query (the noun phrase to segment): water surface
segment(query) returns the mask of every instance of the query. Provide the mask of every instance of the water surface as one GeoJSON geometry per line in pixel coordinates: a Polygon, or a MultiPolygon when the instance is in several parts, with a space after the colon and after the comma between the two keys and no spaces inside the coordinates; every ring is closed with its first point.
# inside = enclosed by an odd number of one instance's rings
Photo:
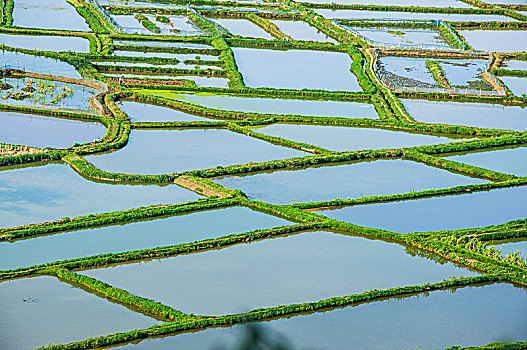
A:
{"type": "MultiPolygon", "coordinates": [[[[492,342],[504,342],[525,341],[527,315],[524,311],[527,307],[527,294],[525,290],[508,284],[495,284],[482,286],[443,290],[401,298],[396,298],[328,311],[259,323],[273,340],[281,344],[290,342],[294,349],[435,349],[443,349],[453,345],[468,346],[482,346],[492,342]]],[[[117,349],[165,350],[180,348],[192,348],[209,349],[221,346],[226,349],[235,348],[240,344],[246,330],[241,325],[228,328],[219,328],[159,338],[150,338],[135,344],[125,345],[117,349]]]]}
{"type": "Polygon", "coordinates": [[[132,67],[157,68],[183,69],[193,70],[197,69],[204,70],[213,70],[217,71],[222,70],[222,67],[213,65],[199,64],[187,64],[181,61],[176,64],[164,64],[145,62],[138,62],[116,61],[94,61],[93,63],[97,65],[107,66],[132,67]]]}
{"type": "Polygon", "coordinates": [[[180,42],[153,41],[146,41],[124,40],[113,40],[113,45],[132,45],[136,46],[157,47],[175,47],[179,48],[200,49],[213,49],[213,46],[205,44],[201,44],[180,42]]]}
{"type": "Polygon", "coordinates": [[[0,282],[0,307],[2,311],[0,318],[0,342],[5,349],[32,349],[51,344],[66,343],[83,340],[90,337],[102,336],[113,333],[148,327],[160,323],[154,319],[132,311],[120,305],[85,291],[78,287],[59,281],[56,277],[42,276],[0,282]]]}
{"type": "MultiPolygon", "coordinates": [[[[384,56],[378,58],[379,68],[379,74],[383,80],[397,86],[412,87],[420,88],[425,91],[429,87],[437,87],[439,86],[428,67],[426,62],[427,58],[412,57],[384,56]]],[[[493,87],[482,78],[482,73],[485,69],[487,61],[482,59],[434,59],[444,69],[445,75],[453,88],[465,88],[488,91],[492,91],[493,87]]]]}
{"type": "Polygon", "coordinates": [[[56,75],[72,78],[81,79],[82,77],[75,67],[65,62],[47,57],[41,56],[34,56],[29,54],[5,51],[1,51],[0,54],[0,63],[2,67],[8,66],[8,68],[21,69],[29,72],[56,75]]]}
{"type": "Polygon", "coordinates": [[[501,224],[509,221],[527,218],[527,208],[524,203],[527,195],[527,186],[503,189],[499,189],[483,192],[468,193],[460,195],[437,197],[386,203],[381,203],[348,207],[331,210],[321,210],[317,213],[336,219],[364,226],[373,227],[403,233],[423,231],[452,230],[501,224]]]}
{"type": "Polygon", "coordinates": [[[446,159],[467,164],[500,172],[520,176],[527,176],[527,147],[514,147],[516,148],[511,148],[495,150],[493,151],[488,149],[484,151],[467,153],[462,155],[449,156],[446,159]]]}
{"type": "Polygon", "coordinates": [[[338,90],[343,91],[362,91],[355,76],[350,70],[352,61],[349,55],[344,53],[301,50],[288,50],[284,51],[263,49],[233,48],[235,59],[239,70],[243,77],[245,85],[252,88],[265,87],[288,89],[320,89],[332,91],[338,90]]]}
{"type": "Polygon", "coordinates": [[[112,253],[180,244],[237,233],[247,232],[257,229],[264,229],[292,224],[290,221],[242,207],[231,208],[200,212],[160,219],[91,229],[87,229],[8,242],[0,242],[0,255],[2,259],[0,263],[0,270],[5,270],[62,260],[108,253],[112,253]]]}
{"type": "Polygon", "coordinates": [[[442,48],[452,48],[436,30],[424,28],[400,28],[382,27],[378,28],[360,27],[352,27],[352,29],[372,41],[381,43],[386,45],[390,45],[413,46],[411,47],[420,46],[442,48]]]}
{"type": "Polygon", "coordinates": [[[460,30],[459,33],[473,49],[494,52],[520,52],[527,51],[527,31],[511,30],[460,30]]]}
{"type": "Polygon", "coordinates": [[[307,23],[303,21],[272,20],[269,21],[273,23],[278,27],[278,29],[282,32],[290,37],[295,40],[300,40],[320,42],[328,42],[338,44],[336,40],[330,37],[316,28],[307,23]]]}
{"type": "Polygon", "coordinates": [[[106,132],[106,128],[101,123],[81,121],[22,113],[7,111],[0,111],[0,142],[18,145],[23,145],[41,148],[51,147],[58,148],[66,148],[72,146],[75,142],[82,143],[91,142],[95,139],[99,139],[103,138],[106,132]]]}
{"type": "Polygon", "coordinates": [[[49,109],[72,109],[78,112],[84,112],[93,114],[95,112],[90,105],[90,99],[99,92],[96,89],[82,85],[51,80],[28,78],[4,78],[3,82],[10,84],[13,89],[0,91],[0,97],[3,103],[11,105],[49,109]],[[10,97],[12,93],[22,93],[28,93],[30,96],[21,100],[10,97]],[[30,87],[36,90],[32,92],[26,92],[21,89],[30,87]]]}
{"type": "Polygon", "coordinates": [[[233,35],[238,36],[258,38],[265,39],[273,39],[273,36],[267,32],[262,28],[252,22],[248,20],[242,19],[222,19],[216,18],[212,20],[220,25],[233,35]]]}
{"type": "Polygon", "coordinates": [[[117,102],[117,106],[130,117],[132,122],[153,122],[176,121],[188,121],[190,122],[208,120],[205,118],[196,116],[174,109],[166,107],[150,104],[131,101],[123,101],[121,102],[117,102]]]}
{"type": "Polygon", "coordinates": [[[434,123],[460,125],[496,129],[501,129],[521,131],[527,130],[527,108],[519,106],[506,106],[497,104],[475,103],[445,102],[422,100],[401,99],[404,106],[407,111],[416,121],[426,123],[434,123]]]}
{"type": "Polygon", "coordinates": [[[439,86],[426,64],[426,59],[418,57],[383,56],[378,58],[378,74],[382,80],[396,86],[426,88],[439,86]]]}
{"type": "Polygon", "coordinates": [[[269,135],[318,146],[331,150],[340,151],[348,151],[370,149],[383,149],[409,147],[434,144],[462,141],[462,139],[454,139],[449,137],[411,133],[383,129],[344,127],[304,125],[284,124],[274,124],[266,126],[252,128],[257,132],[269,135]]]}
{"type": "Polygon", "coordinates": [[[285,170],[242,176],[225,176],[214,180],[227,188],[238,188],[245,192],[249,198],[279,204],[285,204],[295,202],[325,201],[337,198],[353,198],[374,195],[402,193],[434,188],[441,188],[474,183],[482,183],[486,181],[456,174],[407,160],[397,159],[393,160],[380,160],[339,165],[309,168],[292,171],[285,170]]]}
{"type": "Polygon", "coordinates": [[[224,88],[228,88],[229,80],[230,79],[217,77],[201,76],[189,75],[187,76],[176,76],[177,79],[182,79],[194,81],[198,87],[207,87],[224,88]]]}
{"type": "MultiPolygon", "coordinates": [[[[145,28],[133,15],[120,15],[110,14],[110,17],[120,26],[124,28],[127,34],[161,35],[198,35],[203,33],[199,28],[195,26],[193,22],[189,21],[186,16],[172,15],[164,15],[170,19],[171,24],[165,24],[155,20],[155,16],[150,14],[143,14],[160,29],[161,33],[154,33],[145,28]]],[[[164,6],[169,6],[171,5],[164,4],[164,6]]]]}
{"type": "Polygon", "coordinates": [[[525,0],[486,0],[483,2],[491,4],[506,4],[515,5],[513,4],[522,5],[527,5],[527,1],[525,0]]]}
{"type": "Polygon", "coordinates": [[[438,62],[443,69],[446,77],[449,81],[451,86],[457,88],[465,88],[478,89],[486,91],[492,91],[493,87],[483,79],[482,74],[485,70],[486,65],[488,61],[484,59],[470,59],[466,60],[456,59],[439,59],[438,62]]]}
{"type": "Polygon", "coordinates": [[[13,16],[13,26],[47,29],[55,29],[81,31],[91,31],[84,18],[80,16],[76,9],[65,0],[16,0],[14,5],[13,16]]]}
{"type": "Polygon", "coordinates": [[[140,174],[156,174],[182,172],[191,170],[213,168],[217,166],[225,166],[304,156],[309,154],[305,152],[279,146],[241,134],[222,129],[182,129],[177,130],[133,130],[130,135],[130,140],[125,148],[115,152],[101,155],[88,156],[84,158],[98,167],[107,171],[140,174]]]}
{"type": "Polygon", "coordinates": [[[48,221],[69,217],[127,209],[154,204],[167,204],[197,200],[199,196],[192,192],[174,185],[164,187],[135,185],[114,185],[87,181],[64,164],[49,164],[44,166],[24,167],[0,171],[0,227],[4,227],[48,221]]]}
{"type": "MultiPolygon", "coordinates": [[[[202,33],[201,29],[198,28],[187,16],[179,15],[164,15],[169,19],[170,23],[164,23],[156,20],[156,16],[153,14],[147,14],[143,14],[153,23],[160,28],[163,34],[171,34],[180,35],[192,32],[193,33],[202,33]]],[[[170,4],[161,4],[165,8],[171,6],[170,4]]]]}
{"type": "Polygon", "coordinates": [[[523,239],[508,240],[502,241],[496,241],[495,247],[501,251],[503,256],[513,253],[518,252],[525,260],[527,257],[527,241],[524,237],[523,239]]]}
{"type": "Polygon", "coordinates": [[[527,78],[519,77],[510,77],[504,76],[499,78],[501,79],[505,85],[510,89],[513,94],[517,96],[521,96],[527,94],[527,78]]]}
{"type": "Polygon", "coordinates": [[[441,280],[452,275],[474,276],[476,273],[447,262],[440,264],[431,259],[406,252],[404,247],[396,244],[322,231],[318,231],[234,246],[228,248],[147,262],[84,271],[80,272],[129,291],[164,303],[188,313],[221,315],[231,313],[245,312],[257,308],[320,300],[334,296],[353,294],[376,288],[381,289],[401,285],[412,285],[441,280]]]}
{"type": "Polygon", "coordinates": [[[40,36],[22,35],[0,34],[0,44],[8,46],[26,49],[44,51],[53,51],[57,52],[62,51],[69,51],[87,53],[90,51],[90,44],[89,40],[81,37],[51,36],[40,36]]]}
{"type": "MultiPolygon", "coordinates": [[[[286,99],[272,98],[246,97],[241,97],[229,95],[216,95],[206,93],[190,94],[173,93],[162,91],[159,95],[173,99],[187,102],[211,108],[224,110],[268,114],[281,114],[285,115],[289,114],[326,117],[341,117],[346,118],[350,117],[361,118],[378,119],[378,116],[373,105],[368,103],[358,102],[319,100],[286,99]]],[[[147,92],[156,94],[153,89],[147,92]]]]}
{"type": "Polygon", "coordinates": [[[423,6],[441,8],[445,7],[464,8],[470,8],[474,7],[470,5],[461,1],[453,0],[428,0],[424,3],[418,0],[308,0],[303,2],[314,3],[325,3],[348,4],[368,5],[391,6],[423,6]]]}
{"type": "Polygon", "coordinates": [[[165,58],[178,59],[179,61],[190,60],[195,60],[197,55],[201,60],[215,60],[215,61],[219,60],[219,56],[214,55],[200,54],[193,53],[193,54],[172,53],[166,52],[158,52],[154,51],[150,52],[137,51],[133,51],[115,50],[113,53],[114,56],[144,57],[150,57],[165,58]]]}
{"type": "Polygon", "coordinates": [[[527,61],[521,60],[508,60],[503,62],[501,68],[505,69],[516,70],[527,70],[527,61]]]}
{"type": "Polygon", "coordinates": [[[105,5],[125,7],[148,8],[156,8],[177,9],[185,9],[184,5],[171,4],[152,1],[133,1],[111,0],[103,0],[99,2],[105,5]]]}
{"type": "Polygon", "coordinates": [[[438,20],[454,22],[485,22],[489,21],[506,22],[514,22],[518,21],[510,17],[499,15],[461,14],[429,13],[407,12],[379,11],[349,10],[316,9],[315,9],[314,10],[315,12],[327,18],[336,19],[382,19],[380,20],[389,19],[425,20],[438,20]]]}

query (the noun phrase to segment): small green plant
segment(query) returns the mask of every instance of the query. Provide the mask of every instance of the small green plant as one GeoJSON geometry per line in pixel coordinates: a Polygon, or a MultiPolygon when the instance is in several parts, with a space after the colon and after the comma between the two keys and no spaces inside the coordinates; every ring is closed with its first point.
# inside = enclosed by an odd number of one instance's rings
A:
{"type": "Polygon", "coordinates": [[[171,24],[170,19],[168,17],[161,15],[156,15],[156,21],[157,21],[161,23],[167,24],[171,24]]]}
{"type": "Polygon", "coordinates": [[[388,30],[387,33],[396,35],[402,37],[400,38],[404,38],[404,36],[406,33],[402,31],[398,30],[388,30]]]}

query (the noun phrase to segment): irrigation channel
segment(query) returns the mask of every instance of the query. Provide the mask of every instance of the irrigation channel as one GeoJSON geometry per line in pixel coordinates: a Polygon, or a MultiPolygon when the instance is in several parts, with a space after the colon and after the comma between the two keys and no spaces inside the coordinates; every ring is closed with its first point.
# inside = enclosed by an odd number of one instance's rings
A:
{"type": "Polygon", "coordinates": [[[527,349],[527,79],[526,6],[513,1],[457,0],[420,2],[415,0],[327,1],[111,0],[3,0],[0,40],[0,349],[239,349],[243,343],[260,342],[259,348],[302,349],[527,349]]]}

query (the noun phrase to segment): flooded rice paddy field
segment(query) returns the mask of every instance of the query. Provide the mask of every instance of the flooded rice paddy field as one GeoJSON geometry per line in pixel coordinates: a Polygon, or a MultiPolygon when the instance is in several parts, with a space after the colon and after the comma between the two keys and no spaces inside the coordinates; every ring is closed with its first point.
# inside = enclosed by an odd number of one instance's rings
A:
{"type": "Polygon", "coordinates": [[[324,17],[334,19],[371,19],[382,20],[386,19],[401,20],[425,20],[423,21],[438,20],[452,22],[488,22],[492,21],[501,22],[515,22],[516,20],[510,17],[502,15],[470,14],[427,13],[411,12],[376,11],[352,10],[315,9],[314,11],[318,14],[324,17]]]}
{"type": "Polygon", "coordinates": [[[525,0],[485,0],[485,3],[492,4],[498,4],[517,5],[527,5],[527,1],[525,0]]]}
{"type": "Polygon", "coordinates": [[[25,49],[44,51],[53,51],[57,52],[62,51],[69,51],[87,53],[90,51],[90,43],[88,39],[79,37],[49,36],[14,35],[8,34],[0,34],[0,44],[3,45],[25,49]]]}
{"type": "Polygon", "coordinates": [[[180,34],[180,32],[195,31],[200,31],[198,27],[190,20],[185,16],[165,16],[169,19],[169,23],[164,23],[156,19],[156,16],[152,14],[145,14],[146,18],[156,24],[164,33],[172,31],[176,34],[180,34]]]}
{"type": "Polygon", "coordinates": [[[513,147],[505,149],[497,150],[490,152],[479,151],[447,157],[447,159],[458,162],[509,174],[520,176],[527,176],[527,147],[513,147]]]}
{"type": "Polygon", "coordinates": [[[505,85],[509,88],[514,95],[519,96],[526,95],[527,93],[527,78],[525,77],[515,77],[503,76],[505,77],[500,77],[500,81],[501,79],[505,85]]]}
{"type": "Polygon", "coordinates": [[[7,348],[18,349],[31,349],[50,344],[57,344],[83,340],[89,337],[93,337],[121,331],[125,331],[152,326],[161,322],[94,294],[86,292],[81,286],[72,285],[50,276],[41,276],[0,282],[0,303],[2,310],[0,343],[7,348]],[[34,330],[29,334],[25,334],[24,327],[30,327],[34,330]],[[106,317],[100,318],[102,312],[106,317]]]}
{"type": "Polygon", "coordinates": [[[118,103],[118,107],[129,116],[132,122],[148,122],[171,121],[202,121],[207,119],[202,117],[193,115],[180,111],[166,107],[159,106],[131,101],[123,101],[118,103]]]}
{"type": "Polygon", "coordinates": [[[473,126],[482,128],[499,129],[522,131],[527,130],[527,108],[524,106],[510,106],[498,104],[480,103],[469,103],[420,100],[402,99],[402,103],[409,114],[418,122],[473,126]]]}
{"type": "Polygon", "coordinates": [[[289,124],[275,124],[256,128],[252,129],[260,133],[314,145],[331,150],[340,151],[350,151],[370,149],[386,149],[436,144],[464,141],[458,137],[451,138],[445,136],[410,133],[381,129],[326,126],[299,125],[289,124]]]}
{"type": "Polygon", "coordinates": [[[13,19],[13,25],[20,27],[67,30],[78,31],[91,31],[86,21],[76,10],[77,9],[65,0],[17,0],[14,2],[13,19]]]}
{"type": "Polygon", "coordinates": [[[279,171],[242,176],[228,176],[216,179],[215,182],[229,188],[237,188],[246,193],[249,198],[276,204],[284,204],[309,202],[326,201],[336,198],[358,198],[367,196],[392,194],[423,190],[437,187],[439,188],[487,182],[484,180],[467,177],[407,160],[396,159],[398,160],[379,160],[368,162],[357,162],[352,164],[316,167],[293,171],[279,171]]]}
{"type": "Polygon", "coordinates": [[[0,215],[2,219],[0,227],[9,227],[84,215],[134,208],[147,205],[179,203],[198,199],[200,196],[190,191],[174,185],[164,187],[140,185],[118,185],[88,181],[75,172],[67,164],[51,164],[38,166],[28,166],[0,171],[0,199],[0,215]]]}
{"type": "Polygon", "coordinates": [[[0,243],[0,249],[2,257],[0,264],[0,270],[6,270],[52,262],[58,260],[72,259],[87,256],[159,247],[191,242],[255,230],[290,225],[290,221],[243,207],[226,208],[148,221],[141,221],[124,225],[119,225],[73,231],[65,233],[48,235],[35,238],[0,243]]]}
{"type": "MultiPolygon", "coordinates": [[[[197,6],[153,1],[131,1],[15,0],[12,16],[10,2],[3,8],[0,63],[0,349],[33,349],[61,343],[64,347],[110,349],[239,348],[247,328],[239,322],[248,316],[270,341],[294,349],[432,349],[527,341],[527,297],[526,262],[527,132],[527,79],[515,71],[527,71],[524,21],[505,8],[509,5],[527,5],[524,0],[497,0],[502,7],[487,11],[459,0],[334,0],[339,5],[415,6],[437,7],[434,11],[331,10],[330,0],[308,0],[308,4],[255,1],[197,6]],[[423,21],[447,21],[471,47],[458,51],[449,38],[423,21]],[[497,61],[498,77],[513,94],[498,97],[489,65],[491,53],[497,61]],[[332,19],[380,20],[376,27],[336,23],[332,19]],[[442,73],[454,89],[435,95],[427,92],[443,86],[442,73]],[[87,80],[86,86],[102,86],[98,90],[67,80],[29,73],[87,80]],[[374,52],[353,36],[354,30],[369,40],[374,52]],[[483,243],[498,250],[491,256],[481,249],[483,243]],[[378,66],[371,67],[370,58],[377,54],[378,66]],[[107,79],[108,89],[95,81],[107,79]],[[124,87],[114,82],[123,75],[124,87]]],[[[524,7],[507,7],[523,15],[524,7]]]]}
{"type": "Polygon", "coordinates": [[[43,56],[37,56],[20,52],[2,51],[0,53],[0,58],[2,63],[2,67],[7,68],[22,70],[29,72],[41,74],[55,75],[70,78],[74,78],[79,79],[83,77],[81,75],[74,66],[63,61],[43,56]]]}
{"type": "MultiPolygon", "coordinates": [[[[375,350],[380,348],[401,349],[438,349],[449,347],[453,344],[470,345],[482,345],[501,339],[524,339],[526,318],[524,311],[527,297],[525,289],[506,284],[497,284],[454,289],[450,289],[357,305],[344,308],[257,323],[271,340],[281,344],[286,343],[301,349],[311,348],[322,349],[345,349],[350,347],[375,350]],[[489,312],[489,300],[493,301],[491,307],[497,311],[489,312]],[[383,336],[379,338],[378,333],[382,332],[383,336]],[[444,310],[450,310],[447,316],[444,310]],[[433,328],[436,332],[428,332],[433,328]]],[[[116,349],[139,350],[185,348],[189,347],[212,348],[219,346],[226,348],[233,348],[245,338],[247,330],[244,326],[235,326],[230,328],[217,328],[196,332],[183,333],[166,337],[146,339],[138,343],[122,345],[116,349]]]]}
{"type": "Polygon", "coordinates": [[[182,94],[151,90],[148,93],[215,109],[244,112],[270,114],[282,114],[286,115],[290,114],[312,116],[327,117],[358,118],[377,119],[378,116],[373,105],[368,103],[339,101],[317,100],[266,98],[239,97],[232,95],[206,94],[182,94]]]}
{"type": "Polygon", "coordinates": [[[458,32],[473,49],[491,52],[523,52],[527,51],[527,32],[523,31],[507,30],[463,30],[458,32]]]}
{"type": "Polygon", "coordinates": [[[462,8],[469,8],[474,7],[462,1],[456,0],[428,0],[424,3],[418,0],[331,0],[308,0],[303,2],[319,4],[320,3],[332,3],[341,4],[348,5],[346,4],[366,5],[389,6],[414,6],[418,7],[421,6],[441,8],[445,7],[462,8]]]}
{"type": "Polygon", "coordinates": [[[505,256],[512,253],[512,254],[517,253],[525,258],[527,255],[527,240],[525,239],[517,239],[513,240],[510,240],[500,241],[494,246],[501,251],[504,256],[505,256]]]}
{"type": "Polygon", "coordinates": [[[349,70],[352,62],[350,56],[343,53],[316,51],[293,50],[281,51],[277,50],[242,48],[233,48],[234,56],[239,69],[243,77],[245,85],[252,88],[267,87],[283,89],[316,89],[334,91],[361,91],[356,76],[349,70]],[[272,76],[268,72],[273,72],[272,76]]]}
{"type": "Polygon", "coordinates": [[[195,60],[198,55],[200,60],[206,60],[215,61],[219,60],[218,56],[211,55],[193,54],[168,53],[164,52],[153,52],[133,51],[115,50],[113,53],[114,56],[144,57],[149,57],[177,59],[179,61],[191,60],[195,60]]]}
{"type": "Polygon", "coordinates": [[[386,27],[372,28],[352,27],[352,29],[371,41],[381,43],[385,45],[404,46],[418,47],[451,48],[451,45],[443,38],[439,32],[433,29],[423,28],[406,28],[402,29],[386,27]]]}
{"type": "MultiPolygon", "coordinates": [[[[399,86],[423,88],[430,87],[439,87],[438,83],[432,74],[426,63],[427,58],[387,56],[384,56],[378,58],[379,69],[379,73],[388,84],[399,86]]],[[[443,71],[451,86],[455,88],[466,88],[476,90],[492,91],[493,87],[483,79],[482,74],[487,64],[487,60],[481,59],[445,59],[439,58],[433,60],[439,63],[443,71]]]]}
{"type": "Polygon", "coordinates": [[[133,130],[127,146],[123,149],[108,154],[87,156],[86,159],[97,167],[106,171],[135,174],[163,174],[210,168],[248,163],[249,161],[258,162],[304,156],[309,153],[274,145],[248,136],[223,129],[188,129],[184,130],[133,130]],[[179,152],[173,152],[175,148],[179,152]]]}
{"type": "Polygon", "coordinates": [[[455,275],[473,276],[477,273],[449,263],[439,264],[427,258],[409,255],[404,247],[396,244],[322,231],[315,231],[248,244],[239,245],[230,248],[155,261],[123,265],[80,272],[87,275],[140,295],[157,300],[188,313],[217,315],[246,312],[256,308],[319,300],[335,296],[359,293],[370,288],[384,289],[389,287],[419,284],[429,281],[436,281],[455,275]],[[366,272],[362,267],[364,263],[371,266],[366,272]],[[374,260],[368,252],[378,252],[374,260]],[[331,268],[338,265],[339,269],[331,268]],[[185,280],[184,284],[177,282],[185,280]]]}
{"type": "MultiPolygon", "coordinates": [[[[176,64],[164,63],[135,62],[119,61],[94,61],[93,63],[97,65],[106,66],[131,67],[152,68],[157,69],[155,68],[183,69],[192,70],[196,69],[207,70],[222,70],[222,67],[212,65],[198,64],[194,63],[188,64],[184,63],[184,61],[191,60],[196,60],[196,56],[190,56],[186,57],[177,57],[176,59],[180,60],[180,62],[176,64]]],[[[199,59],[205,59],[201,58],[198,54],[199,59]]]]}
{"type": "Polygon", "coordinates": [[[91,108],[89,100],[99,92],[96,89],[82,85],[49,80],[28,78],[4,78],[2,82],[12,87],[8,89],[0,91],[0,98],[2,102],[12,105],[34,107],[49,109],[67,109],[83,111],[90,113],[96,112],[91,108]],[[22,94],[22,98],[18,97],[22,94]]]}
{"type": "Polygon", "coordinates": [[[504,62],[503,63],[501,67],[501,68],[505,69],[516,70],[527,70],[527,61],[517,60],[508,60],[504,62]]]}
{"type": "Polygon", "coordinates": [[[107,5],[127,7],[146,8],[155,8],[176,9],[180,9],[185,8],[184,6],[164,3],[152,1],[133,1],[111,0],[104,0],[100,2],[107,5]]]}
{"type": "Polygon", "coordinates": [[[447,230],[452,230],[501,224],[526,217],[527,211],[523,204],[527,191],[526,187],[514,187],[506,189],[502,189],[449,196],[435,197],[395,202],[370,204],[338,208],[333,210],[321,210],[316,212],[331,218],[363,226],[373,227],[402,233],[447,230]]]}
{"type": "Polygon", "coordinates": [[[248,20],[242,19],[224,19],[216,18],[212,20],[219,25],[224,28],[233,35],[237,36],[257,38],[266,39],[273,39],[273,37],[266,31],[260,27],[253,23],[248,20]]]}
{"type": "Polygon", "coordinates": [[[161,31],[161,33],[155,33],[145,28],[137,19],[134,15],[127,15],[129,14],[122,15],[110,14],[111,18],[121,27],[122,27],[127,34],[159,35],[167,35],[180,36],[188,33],[198,35],[203,33],[196,25],[185,16],[173,15],[169,15],[165,16],[169,19],[169,23],[164,23],[157,21],[155,15],[145,14],[146,18],[156,25],[161,31]]]}
{"type": "Polygon", "coordinates": [[[275,24],[280,31],[289,36],[293,39],[298,40],[312,41],[319,42],[327,42],[331,43],[338,44],[338,42],[314,27],[305,22],[301,21],[272,20],[271,22],[275,24]]]}
{"type": "Polygon", "coordinates": [[[0,140],[5,143],[42,148],[50,147],[59,148],[66,148],[71,146],[75,143],[82,143],[91,142],[95,139],[102,139],[106,132],[106,127],[99,123],[92,121],[84,121],[46,116],[34,114],[8,111],[0,111],[0,140]]]}
{"type": "Polygon", "coordinates": [[[151,41],[122,40],[113,40],[113,44],[122,46],[125,45],[137,46],[146,47],[156,47],[177,48],[200,49],[212,49],[213,46],[205,44],[188,43],[180,42],[151,41]]]}

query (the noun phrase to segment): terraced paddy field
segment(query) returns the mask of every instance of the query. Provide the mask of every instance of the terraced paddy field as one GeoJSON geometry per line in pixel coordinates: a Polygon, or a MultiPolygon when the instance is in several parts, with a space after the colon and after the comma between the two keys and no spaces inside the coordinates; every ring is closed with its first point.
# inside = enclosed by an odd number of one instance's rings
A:
{"type": "MultiPolygon", "coordinates": [[[[509,339],[520,338],[525,330],[521,325],[524,320],[524,314],[519,311],[525,304],[525,291],[510,285],[481,286],[462,289],[437,291],[427,294],[369,303],[322,313],[316,313],[269,321],[256,325],[268,330],[265,334],[275,342],[283,343],[285,339],[290,339],[288,344],[301,348],[305,347],[328,348],[345,348],[351,344],[364,349],[393,348],[413,348],[415,344],[423,344],[428,348],[441,348],[447,346],[444,336],[455,339],[457,344],[482,344],[497,336],[506,334],[509,339]],[[509,311],[510,319],[504,315],[489,315],[481,310],[489,299],[500,298],[507,302],[499,302],[499,307],[509,311]],[[407,326],[423,331],[407,337],[407,326]],[[443,309],[452,309],[452,313],[446,320],[441,315],[443,309]],[[426,331],[429,326],[442,331],[441,336],[426,331]],[[373,328],[382,330],[385,337],[377,337],[373,328]],[[429,316],[425,320],[419,319],[423,311],[429,316]],[[479,319],[478,326],[471,325],[474,317],[479,319]],[[350,331],[347,326],[351,323],[357,325],[350,331]],[[496,330],[495,322],[504,328],[496,330]],[[455,323],[450,320],[455,319],[455,323]]],[[[207,348],[220,344],[225,347],[236,346],[239,338],[244,336],[243,327],[235,326],[231,328],[211,329],[194,333],[182,333],[174,336],[148,339],[135,344],[123,345],[117,349],[163,349],[192,346],[207,348]]]]}
{"type": "Polygon", "coordinates": [[[86,53],[90,52],[90,43],[88,39],[80,37],[67,37],[58,35],[56,36],[40,36],[22,35],[0,34],[0,43],[3,45],[32,50],[51,51],[70,51],[86,53]]]}
{"type": "Polygon", "coordinates": [[[3,142],[20,145],[43,148],[49,147],[62,148],[66,148],[71,146],[76,142],[81,143],[90,142],[94,140],[103,138],[106,132],[106,128],[102,124],[87,120],[83,121],[45,116],[35,114],[6,111],[0,111],[0,125],[2,125],[0,133],[3,142]]]}
{"type": "Polygon", "coordinates": [[[349,10],[317,9],[315,12],[320,15],[329,18],[334,19],[338,18],[343,19],[378,19],[413,20],[436,20],[456,22],[488,22],[492,21],[501,22],[511,22],[516,20],[506,16],[499,15],[463,14],[437,13],[413,13],[384,11],[367,11],[349,10]]]}
{"type": "Polygon", "coordinates": [[[480,349],[527,349],[527,84],[527,3],[522,0],[389,0],[227,1],[4,0],[0,28],[0,349],[60,350],[101,349],[480,349]]]}
{"type": "Polygon", "coordinates": [[[326,52],[305,52],[298,50],[285,51],[236,48],[233,51],[236,62],[247,86],[255,88],[262,87],[285,89],[315,89],[335,91],[361,91],[356,77],[348,70],[352,62],[348,55],[340,53],[326,52]],[[272,70],[276,73],[269,77],[268,70],[272,70]]]}
{"type": "Polygon", "coordinates": [[[318,100],[288,99],[239,97],[231,95],[195,94],[187,94],[169,93],[162,91],[152,91],[153,94],[209,108],[232,111],[243,112],[266,114],[299,115],[323,117],[358,118],[378,119],[378,115],[373,104],[357,102],[318,100]]]}
{"type": "Polygon", "coordinates": [[[87,20],[80,15],[72,5],[65,0],[21,0],[14,3],[10,13],[12,25],[20,27],[24,27],[46,29],[53,29],[77,31],[90,31],[87,20]]]}

